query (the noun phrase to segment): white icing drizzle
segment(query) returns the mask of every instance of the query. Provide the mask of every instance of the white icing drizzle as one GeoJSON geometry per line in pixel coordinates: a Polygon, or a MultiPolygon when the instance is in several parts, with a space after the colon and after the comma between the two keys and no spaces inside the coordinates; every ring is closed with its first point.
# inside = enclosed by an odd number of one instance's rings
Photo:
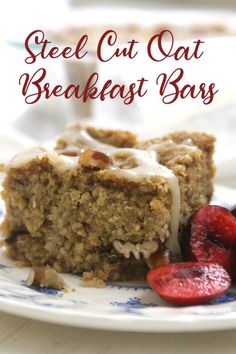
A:
{"type": "Polygon", "coordinates": [[[169,179],[169,185],[172,195],[171,217],[171,237],[167,240],[167,244],[166,246],[170,249],[172,253],[172,257],[176,259],[176,260],[180,258],[181,252],[179,243],[178,238],[179,220],[180,216],[180,209],[181,205],[180,202],[181,198],[180,197],[180,193],[179,182],[176,176],[175,175],[170,178],[169,179]]]}
{"type": "Polygon", "coordinates": [[[25,165],[29,162],[35,159],[39,158],[39,159],[45,154],[46,150],[42,148],[38,147],[33,147],[33,148],[26,150],[18,154],[11,159],[8,164],[5,165],[5,167],[7,171],[12,168],[18,168],[25,165]]]}
{"type": "Polygon", "coordinates": [[[7,171],[12,168],[19,168],[26,165],[32,161],[37,159],[40,160],[47,158],[56,169],[60,172],[65,172],[65,171],[70,169],[74,169],[78,167],[78,158],[76,157],[72,157],[60,155],[54,151],[48,151],[42,148],[37,147],[26,150],[22,153],[19,154],[12,158],[12,159],[6,166],[6,171],[7,171]]]}
{"type": "Polygon", "coordinates": [[[122,243],[121,241],[115,240],[113,243],[114,248],[120,253],[127,259],[131,257],[130,256],[132,253],[134,255],[135,259],[140,260],[142,254],[144,258],[145,259],[151,258],[150,257],[150,255],[154,253],[158,250],[158,242],[156,241],[145,241],[141,243],[136,243],[136,244],[129,242],[122,243]]]}
{"type": "MultiPolygon", "coordinates": [[[[172,252],[172,257],[177,259],[180,258],[181,251],[178,239],[179,220],[180,216],[180,210],[181,206],[180,202],[181,200],[179,184],[178,178],[175,175],[171,170],[164,166],[166,170],[162,175],[168,179],[169,188],[170,188],[172,195],[171,218],[171,237],[167,241],[167,246],[172,252]]],[[[170,145],[171,141],[166,141],[161,143],[150,146],[146,151],[156,151],[156,160],[159,161],[158,155],[160,151],[170,145]]]]}

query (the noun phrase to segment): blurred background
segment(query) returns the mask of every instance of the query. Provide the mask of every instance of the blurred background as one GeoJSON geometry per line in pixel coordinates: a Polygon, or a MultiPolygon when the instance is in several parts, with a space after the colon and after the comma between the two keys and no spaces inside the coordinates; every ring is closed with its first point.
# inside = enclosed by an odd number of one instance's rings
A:
{"type": "MultiPolygon", "coordinates": [[[[145,5],[161,5],[161,4],[165,6],[170,5],[180,6],[181,5],[187,6],[191,5],[195,7],[201,7],[199,6],[210,7],[215,8],[216,6],[220,7],[224,7],[223,8],[227,6],[231,7],[235,7],[236,5],[234,0],[225,0],[227,1],[219,0],[212,1],[210,0],[157,0],[147,0],[146,2],[145,0],[145,5]]],[[[129,1],[123,0],[117,0],[113,1],[105,0],[71,0],[70,3],[74,5],[89,4],[102,4],[111,5],[111,3],[122,4],[122,5],[131,4],[136,5],[140,3],[142,6],[144,2],[140,0],[127,0],[129,1]]]]}
{"type": "Polygon", "coordinates": [[[217,136],[216,162],[218,166],[217,181],[222,184],[236,187],[236,91],[236,0],[230,0],[168,0],[129,1],[121,0],[114,1],[96,0],[43,0],[39,1],[9,0],[0,4],[1,21],[0,26],[1,70],[1,102],[0,137],[1,159],[6,159],[21,148],[36,144],[49,146],[67,123],[79,121],[85,124],[92,124],[102,127],[115,127],[134,130],[143,138],[162,134],[174,130],[201,130],[211,132],[217,136]],[[50,98],[28,106],[24,101],[18,81],[21,74],[25,72],[34,72],[41,67],[47,68],[47,80],[51,85],[62,84],[66,87],[70,82],[83,86],[91,72],[98,71],[102,85],[108,78],[117,83],[128,85],[142,77],[148,78],[148,94],[127,107],[120,99],[82,103],[79,99],[50,98]],[[162,72],[171,73],[178,65],[185,69],[185,82],[198,85],[202,82],[210,83],[214,82],[219,91],[211,105],[204,105],[200,99],[192,100],[188,98],[166,106],[162,102],[154,79],[162,72]],[[74,47],[82,34],[87,33],[89,37],[89,57],[85,60],[38,60],[34,65],[26,65],[24,61],[26,54],[24,43],[25,38],[33,29],[43,29],[52,46],[56,45],[62,48],[69,45],[74,47]],[[147,58],[145,50],[148,39],[155,33],[159,33],[163,29],[171,29],[177,41],[176,45],[190,46],[195,39],[205,40],[204,48],[205,52],[201,60],[177,63],[172,60],[156,63],[147,58]],[[119,59],[103,64],[97,61],[95,53],[97,39],[108,28],[117,29],[120,47],[130,39],[138,39],[140,44],[138,57],[133,61],[119,59]]]}

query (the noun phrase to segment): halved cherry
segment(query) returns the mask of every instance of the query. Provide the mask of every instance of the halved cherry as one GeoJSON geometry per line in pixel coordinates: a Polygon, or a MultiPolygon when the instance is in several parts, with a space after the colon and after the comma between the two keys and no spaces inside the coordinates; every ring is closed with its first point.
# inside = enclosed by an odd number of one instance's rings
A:
{"type": "Polygon", "coordinates": [[[152,289],[160,295],[163,299],[178,305],[194,305],[207,303],[221,295],[230,287],[231,280],[230,277],[223,267],[217,264],[213,264],[208,262],[184,262],[182,263],[172,263],[149,271],[147,275],[147,280],[152,289]]]}
{"type": "Polygon", "coordinates": [[[189,231],[190,233],[190,239],[187,252],[187,260],[194,261],[205,261],[217,263],[224,267],[234,280],[236,277],[236,219],[230,211],[220,206],[205,206],[196,211],[191,219],[189,231]]]}

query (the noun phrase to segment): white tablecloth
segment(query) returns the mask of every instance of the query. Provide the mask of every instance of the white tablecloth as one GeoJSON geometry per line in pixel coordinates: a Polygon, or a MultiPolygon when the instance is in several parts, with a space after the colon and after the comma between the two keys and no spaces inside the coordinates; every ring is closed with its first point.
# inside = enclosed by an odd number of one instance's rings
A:
{"type": "Polygon", "coordinates": [[[200,354],[235,354],[235,341],[236,331],[233,330],[221,332],[174,334],[148,334],[100,331],[65,327],[38,322],[0,313],[0,353],[3,354],[122,354],[200,354]]]}

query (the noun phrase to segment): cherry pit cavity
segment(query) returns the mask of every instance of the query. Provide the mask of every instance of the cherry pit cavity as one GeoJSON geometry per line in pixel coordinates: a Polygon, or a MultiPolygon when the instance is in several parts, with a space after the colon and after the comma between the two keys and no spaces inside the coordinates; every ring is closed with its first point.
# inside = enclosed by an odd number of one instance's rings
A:
{"type": "MultiPolygon", "coordinates": [[[[52,97],[63,97],[67,99],[74,97],[84,102],[96,99],[103,101],[108,98],[113,99],[119,97],[126,106],[134,102],[135,98],[143,97],[148,93],[150,80],[141,75],[135,81],[126,83],[118,83],[111,79],[103,79],[98,72],[91,72],[83,86],[80,82],[75,82],[67,84],[53,84],[49,82],[46,68],[42,66],[45,60],[54,60],[59,59],[68,60],[85,61],[91,48],[89,48],[89,36],[85,34],[79,38],[77,43],[74,47],[70,46],[60,47],[55,45],[45,37],[45,33],[41,30],[35,30],[28,35],[25,41],[25,48],[27,52],[25,63],[31,66],[40,63],[40,67],[34,67],[33,73],[23,73],[18,80],[22,88],[22,93],[27,104],[34,104],[43,98],[48,99],[52,97]]],[[[179,66],[174,69],[171,73],[158,72],[158,63],[165,61],[169,61],[174,60],[177,64],[192,60],[201,60],[204,54],[203,46],[204,42],[199,39],[191,42],[188,46],[177,45],[173,33],[168,30],[163,30],[150,38],[146,45],[145,54],[150,61],[156,63],[157,67],[157,72],[154,82],[157,87],[156,94],[160,96],[164,104],[169,104],[173,103],[179,99],[184,99],[189,98],[194,99],[198,98],[206,105],[210,104],[218,91],[216,87],[215,83],[186,83],[185,73],[183,68],[179,66]]],[[[116,64],[123,59],[132,61],[139,55],[145,55],[139,52],[139,42],[134,39],[132,39],[121,45],[119,39],[119,34],[113,30],[107,30],[100,37],[95,48],[97,61],[103,63],[111,62],[117,60],[116,64]]],[[[118,72],[120,69],[117,65],[118,72]]]]}

